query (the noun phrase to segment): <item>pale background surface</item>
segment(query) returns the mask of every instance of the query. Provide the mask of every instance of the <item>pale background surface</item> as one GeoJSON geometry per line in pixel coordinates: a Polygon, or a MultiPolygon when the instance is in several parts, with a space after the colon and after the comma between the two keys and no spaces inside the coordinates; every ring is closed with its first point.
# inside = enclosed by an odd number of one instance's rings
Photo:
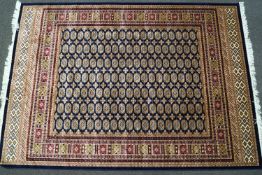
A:
{"type": "MultiPolygon", "coordinates": [[[[93,169],[89,168],[83,169],[76,169],[54,168],[14,168],[0,167],[0,175],[28,175],[32,174],[41,175],[81,175],[85,174],[92,175],[96,175],[100,174],[107,175],[158,175],[156,174],[167,175],[179,174],[186,175],[194,175],[192,174],[201,175],[205,174],[212,175],[219,175],[223,174],[236,175],[257,175],[262,174],[262,169],[230,169],[226,170],[218,169],[179,169],[157,170],[150,170],[118,169],[93,169]]],[[[247,19],[248,20],[250,36],[252,40],[255,59],[255,65],[257,73],[258,89],[259,92],[262,92],[262,34],[262,0],[241,0],[245,2],[247,19]]],[[[16,1],[17,0],[0,0],[0,90],[3,75],[4,61],[7,55],[8,50],[8,46],[11,42],[11,20],[16,1]]],[[[185,0],[150,0],[150,2],[217,2],[221,3],[224,2],[226,3],[239,2],[239,0],[185,0]]],[[[107,2],[104,0],[103,1],[99,0],[90,1],[84,0],[39,0],[21,0],[21,2],[81,2],[107,2]]],[[[109,2],[149,2],[145,0],[143,1],[137,0],[118,0],[109,2]]],[[[262,93],[259,96],[262,102],[262,93]]]]}

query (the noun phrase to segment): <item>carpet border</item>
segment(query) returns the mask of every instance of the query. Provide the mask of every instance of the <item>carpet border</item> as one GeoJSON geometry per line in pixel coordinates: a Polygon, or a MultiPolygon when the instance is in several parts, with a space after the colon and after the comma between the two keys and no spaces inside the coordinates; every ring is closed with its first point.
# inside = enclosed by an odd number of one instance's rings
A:
{"type": "MultiPolygon", "coordinates": [[[[248,65],[249,69],[250,81],[251,79],[250,85],[252,89],[253,93],[253,98],[252,102],[254,105],[255,110],[254,113],[256,114],[256,118],[254,118],[255,124],[256,126],[257,124],[258,133],[258,137],[260,146],[262,146],[262,129],[261,112],[261,108],[260,104],[259,93],[257,89],[256,71],[255,66],[253,50],[252,43],[250,37],[248,23],[246,17],[245,6],[244,2],[240,2],[240,11],[242,22],[242,26],[243,34],[242,39],[245,40],[246,47],[245,52],[246,50],[246,56],[247,60],[248,60],[246,64],[248,65]]],[[[260,152],[260,156],[262,156],[261,154],[260,152]]]]}
{"type": "MultiPolygon", "coordinates": [[[[260,141],[260,137],[262,137],[262,135],[260,135],[260,133],[261,127],[260,129],[257,122],[256,122],[258,117],[260,117],[261,113],[260,109],[261,109],[259,102],[258,92],[256,88],[256,83],[254,59],[252,45],[249,34],[248,29],[245,13],[245,11],[244,2],[239,2],[237,7],[239,19],[242,43],[243,43],[245,62],[247,72],[247,76],[250,94],[252,111],[253,113],[254,126],[257,144],[258,157],[259,161],[259,165],[262,170],[262,155],[261,148],[262,146],[260,141]]],[[[259,121],[261,121],[261,118],[259,118],[259,121]]]]}
{"type": "MultiPolygon", "coordinates": [[[[20,10],[18,18],[18,25],[19,27],[22,12],[23,10],[23,6],[46,5],[199,5],[220,6],[218,5],[225,6],[237,6],[237,11],[239,18],[240,29],[242,42],[243,44],[245,61],[247,72],[247,76],[249,88],[252,104],[252,110],[254,119],[256,122],[256,110],[254,102],[254,96],[250,70],[248,57],[247,56],[247,49],[245,37],[244,32],[243,19],[240,8],[240,3],[211,3],[205,2],[207,3],[191,2],[182,3],[176,2],[139,2],[141,3],[136,2],[132,3],[133,2],[78,2],[74,3],[62,2],[45,2],[41,3],[21,3],[20,10]]],[[[106,167],[108,166],[102,167],[91,167],[73,166],[69,167],[61,166],[34,165],[29,165],[1,164],[0,166],[7,168],[23,168],[28,169],[26,168],[45,169],[71,169],[108,170],[193,170],[191,169],[198,170],[206,170],[210,169],[217,170],[245,169],[262,169],[262,161],[261,150],[258,131],[258,126],[255,122],[255,131],[257,143],[257,149],[258,153],[259,165],[257,166],[233,166],[229,167],[225,166],[205,167],[193,167],[195,166],[189,167],[106,167]]],[[[8,86],[6,95],[6,99],[8,99],[10,91],[10,87],[11,83],[15,52],[19,30],[16,30],[14,39],[10,72],[8,86]]],[[[3,123],[0,144],[0,160],[2,156],[3,143],[3,139],[5,126],[6,115],[7,111],[8,103],[5,103],[4,110],[3,123]]]]}
{"type": "Polygon", "coordinates": [[[19,26],[18,19],[20,15],[20,9],[21,5],[20,1],[17,1],[15,5],[15,8],[12,17],[11,24],[12,34],[11,38],[11,42],[8,47],[8,53],[5,59],[4,64],[3,78],[2,80],[0,92],[0,98],[1,102],[0,111],[0,142],[2,139],[3,128],[5,124],[4,115],[5,117],[5,107],[8,100],[7,96],[9,83],[10,81],[10,74],[12,73],[11,64],[12,66],[12,61],[14,57],[15,51],[14,53],[14,48],[16,44],[16,33],[19,29],[19,26]]]}
{"type": "Polygon", "coordinates": [[[2,156],[2,151],[4,139],[3,140],[6,122],[6,115],[7,111],[8,101],[10,90],[10,86],[12,78],[13,67],[17,42],[21,14],[22,6],[21,2],[18,0],[15,5],[15,9],[12,18],[11,26],[12,30],[12,36],[11,43],[8,47],[8,54],[5,60],[4,71],[3,78],[1,86],[1,98],[0,115],[0,160],[2,156]]]}

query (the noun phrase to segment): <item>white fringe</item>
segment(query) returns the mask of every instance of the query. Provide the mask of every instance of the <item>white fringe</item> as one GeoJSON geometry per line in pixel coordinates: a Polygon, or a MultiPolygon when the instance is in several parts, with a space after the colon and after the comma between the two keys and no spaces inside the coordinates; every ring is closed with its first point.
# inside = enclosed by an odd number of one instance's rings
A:
{"type": "Polygon", "coordinates": [[[15,8],[12,19],[12,41],[8,48],[8,54],[5,61],[3,77],[2,83],[2,87],[0,95],[1,104],[0,111],[0,140],[1,142],[2,130],[4,116],[4,113],[5,105],[8,99],[6,98],[8,85],[9,81],[11,65],[13,56],[13,51],[15,38],[16,32],[17,31],[19,27],[18,20],[20,11],[20,7],[21,5],[20,1],[17,1],[15,7],[15,8]]]}
{"type": "MultiPolygon", "coordinates": [[[[259,97],[259,93],[257,89],[257,85],[255,68],[253,51],[252,46],[251,39],[250,41],[248,27],[246,16],[245,13],[245,9],[244,2],[239,2],[240,6],[241,17],[243,26],[244,35],[247,52],[247,56],[248,60],[249,68],[251,79],[253,95],[254,102],[255,108],[256,118],[256,122],[258,129],[259,137],[260,147],[262,147],[262,126],[261,109],[259,97]]],[[[262,157],[262,152],[261,155],[262,157]]]]}

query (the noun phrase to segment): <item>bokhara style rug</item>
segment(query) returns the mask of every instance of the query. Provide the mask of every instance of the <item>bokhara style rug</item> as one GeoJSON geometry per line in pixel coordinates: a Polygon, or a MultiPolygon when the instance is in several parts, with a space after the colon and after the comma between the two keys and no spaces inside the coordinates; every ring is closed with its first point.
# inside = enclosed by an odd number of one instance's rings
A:
{"type": "Polygon", "coordinates": [[[249,72],[241,26],[239,6],[234,4],[220,5],[175,4],[163,5],[142,4],[138,5],[92,5],[83,4],[79,5],[22,5],[18,36],[13,61],[6,108],[1,161],[5,165],[81,166],[86,167],[225,167],[258,166],[260,157],[254,118],[255,113],[249,72]]]}

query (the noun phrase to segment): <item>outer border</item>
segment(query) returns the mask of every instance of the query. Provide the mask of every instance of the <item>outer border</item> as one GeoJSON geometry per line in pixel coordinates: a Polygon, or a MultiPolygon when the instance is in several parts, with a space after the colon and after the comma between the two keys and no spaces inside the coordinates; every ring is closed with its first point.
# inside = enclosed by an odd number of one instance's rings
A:
{"type": "Polygon", "coordinates": [[[5,122],[4,120],[5,110],[5,106],[8,100],[7,95],[8,88],[10,80],[10,75],[12,72],[11,67],[13,58],[15,54],[14,48],[16,44],[16,32],[17,32],[19,28],[18,19],[20,11],[20,7],[21,5],[20,1],[17,1],[15,7],[14,13],[13,13],[11,25],[12,31],[12,38],[11,43],[8,48],[8,54],[5,60],[4,67],[3,77],[0,92],[0,98],[1,102],[0,111],[0,141],[2,137],[1,132],[2,134],[2,126],[3,126],[5,122]]]}
{"type": "Polygon", "coordinates": [[[20,2],[21,1],[17,1],[15,7],[15,9],[13,14],[11,26],[12,28],[12,41],[8,48],[8,54],[5,61],[3,78],[1,88],[1,97],[0,116],[0,159],[2,155],[3,140],[6,120],[6,118],[7,108],[11,82],[12,78],[13,67],[17,42],[19,27],[20,18],[21,14],[22,6],[20,2]]]}
{"type": "Polygon", "coordinates": [[[254,60],[254,56],[252,46],[248,29],[248,24],[245,13],[245,7],[244,2],[240,2],[239,4],[240,6],[240,10],[242,21],[242,28],[244,35],[244,37],[242,36],[244,38],[246,45],[246,51],[247,53],[246,58],[247,56],[250,72],[251,82],[253,93],[253,99],[252,103],[254,103],[256,116],[257,116],[256,119],[254,119],[258,129],[258,133],[260,145],[262,146],[262,126],[261,109],[259,97],[259,93],[257,89],[256,73],[254,60]]]}
{"type": "Polygon", "coordinates": [[[262,127],[260,123],[260,127],[256,121],[259,116],[259,121],[261,121],[261,117],[260,106],[258,97],[258,92],[256,88],[256,81],[255,72],[254,59],[252,45],[249,36],[246,18],[245,13],[244,2],[239,2],[237,8],[238,12],[239,20],[241,35],[243,46],[246,68],[247,72],[247,76],[250,94],[252,110],[253,114],[255,134],[256,135],[257,147],[259,163],[260,168],[262,169],[262,154],[261,150],[262,146],[260,141],[260,137],[262,137],[262,136],[259,130],[261,131],[262,127]]]}
{"type": "MultiPolygon", "coordinates": [[[[243,24],[242,22],[244,17],[241,14],[240,3],[189,3],[191,2],[185,3],[161,3],[143,2],[139,3],[115,2],[78,2],[74,3],[60,2],[62,3],[56,2],[52,3],[52,2],[46,3],[21,3],[19,16],[18,19],[18,25],[19,27],[22,12],[23,10],[23,6],[46,5],[197,5],[220,6],[236,6],[237,8],[239,20],[241,36],[242,41],[244,50],[245,64],[246,64],[247,76],[250,94],[253,115],[255,122],[257,117],[254,101],[254,95],[253,90],[252,81],[255,77],[251,79],[251,75],[248,58],[247,52],[247,48],[246,44],[245,35],[247,35],[243,29],[243,24]]],[[[212,169],[219,170],[224,169],[222,170],[231,169],[262,169],[262,156],[260,143],[257,122],[254,125],[257,144],[257,148],[259,161],[259,166],[234,166],[226,167],[228,166],[222,167],[193,167],[195,166],[189,167],[106,167],[108,166],[102,167],[90,167],[74,166],[70,167],[60,166],[35,165],[16,165],[10,164],[0,165],[7,168],[25,168],[48,169],[71,169],[108,170],[185,170],[191,169],[205,170],[212,169]]],[[[10,93],[10,89],[12,77],[12,73],[14,62],[16,46],[17,44],[18,30],[16,30],[13,48],[12,60],[11,65],[8,86],[6,96],[6,101],[8,98],[10,93]]],[[[6,103],[4,109],[3,124],[0,143],[0,160],[2,156],[3,140],[8,103],[6,103]]]]}

